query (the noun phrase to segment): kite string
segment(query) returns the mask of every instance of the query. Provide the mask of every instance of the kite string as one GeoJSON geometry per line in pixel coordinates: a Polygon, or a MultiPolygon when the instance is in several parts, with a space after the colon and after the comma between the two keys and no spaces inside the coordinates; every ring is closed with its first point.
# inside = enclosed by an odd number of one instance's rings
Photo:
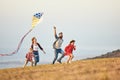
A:
{"type": "Polygon", "coordinates": [[[14,52],[7,54],[0,54],[0,56],[10,56],[17,53],[19,50],[25,37],[33,30],[31,28],[21,39],[16,50],[14,52]]]}

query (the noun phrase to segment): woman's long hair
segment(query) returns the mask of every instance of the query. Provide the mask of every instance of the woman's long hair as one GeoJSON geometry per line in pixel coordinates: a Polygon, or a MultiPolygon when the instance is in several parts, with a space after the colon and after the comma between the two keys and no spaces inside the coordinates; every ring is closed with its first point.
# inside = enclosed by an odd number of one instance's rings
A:
{"type": "Polygon", "coordinates": [[[32,39],[32,46],[34,43],[34,39],[36,39],[34,36],[32,39]]]}

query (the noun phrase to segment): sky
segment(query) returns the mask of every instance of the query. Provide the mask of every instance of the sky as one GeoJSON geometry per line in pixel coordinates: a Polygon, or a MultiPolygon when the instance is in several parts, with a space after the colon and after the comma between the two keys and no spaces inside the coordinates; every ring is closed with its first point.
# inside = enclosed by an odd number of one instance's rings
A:
{"type": "MultiPolygon", "coordinates": [[[[31,28],[32,18],[33,14],[37,13],[38,12],[44,12],[43,19],[41,23],[35,27],[33,31],[26,37],[17,56],[24,55],[28,50],[31,44],[31,38],[35,36],[36,37],[38,41],[45,50],[47,54],[43,55],[39,54],[43,57],[49,58],[50,57],[54,57],[53,48],[52,50],[52,45],[55,39],[54,40],[53,30],[53,26],[57,26],[57,33],[62,32],[63,32],[64,36],[64,42],[62,46],[63,49],[68,44],[70,40],[75,39],[76,41],[77,50],[74,52],[77,59],[81,59],[83,58],[95,56],[109,52],[113,50],[120,49],[120,0],[0,0],[0,49],[0,53],[8,53],[16,49],[17,46],[22,36],[31,28]]],[[[40,53],[42,53],[41,50],[40,53]]]]}

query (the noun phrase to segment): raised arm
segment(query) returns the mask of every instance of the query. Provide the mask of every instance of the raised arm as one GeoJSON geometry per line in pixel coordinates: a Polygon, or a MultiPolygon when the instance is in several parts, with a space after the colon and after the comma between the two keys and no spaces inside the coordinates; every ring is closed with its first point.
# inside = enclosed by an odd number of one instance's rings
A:
{"type": "Polygon", "coordinates": [[[54,35],[56,39],[58,38],[56,30],[56,27],[54,25],[54,35]]]}

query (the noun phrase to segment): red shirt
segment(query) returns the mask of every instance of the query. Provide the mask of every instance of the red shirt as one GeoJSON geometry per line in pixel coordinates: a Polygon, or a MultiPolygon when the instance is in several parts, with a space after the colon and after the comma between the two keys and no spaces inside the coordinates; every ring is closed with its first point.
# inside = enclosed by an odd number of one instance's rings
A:
{"type": "Polygon", "coordinates": [[[26,58],[28,61],[32,61],[32,60],[34,56],[35,55],[31,52],[29,52],[26,54],[26,58]]]}
{"type": "Polygon", "coordinates": [[[74,49],[75,50],[76,50],[75,46],[70,44],[69,45],[65,47],[65,55],[68,55],[72,53],[74,49]]]}

